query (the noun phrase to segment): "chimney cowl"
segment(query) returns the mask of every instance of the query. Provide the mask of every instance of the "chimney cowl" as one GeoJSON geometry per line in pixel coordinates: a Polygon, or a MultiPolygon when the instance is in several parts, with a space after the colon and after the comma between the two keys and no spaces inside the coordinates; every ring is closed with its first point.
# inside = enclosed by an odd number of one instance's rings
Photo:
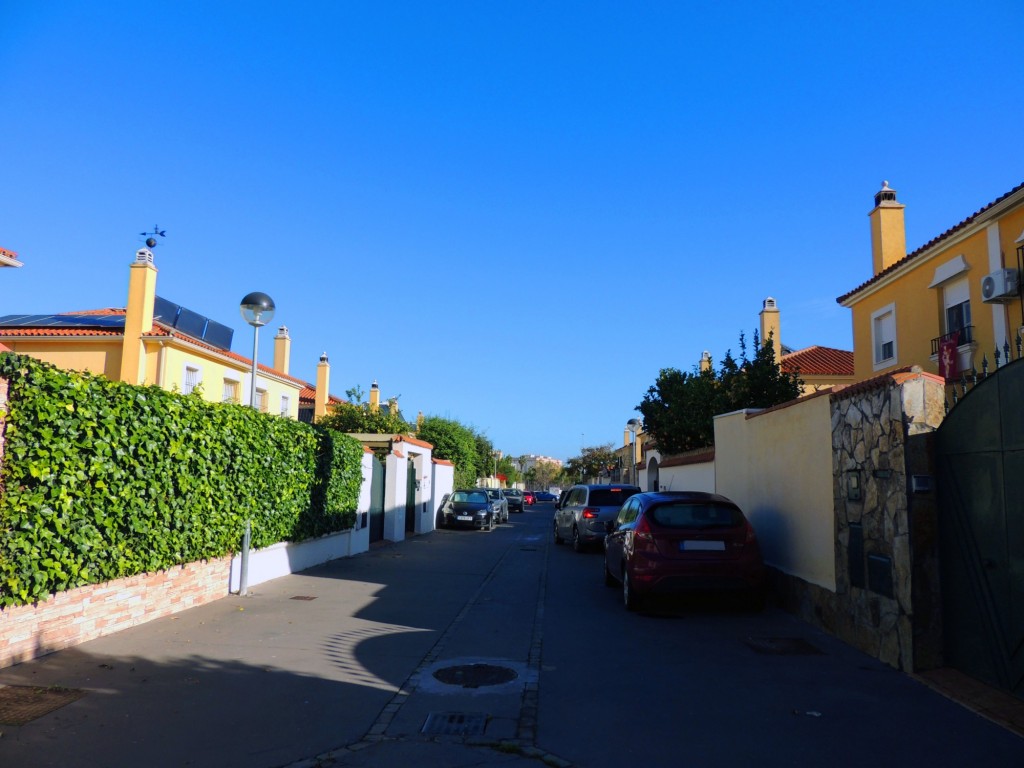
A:
{"type": "Polygon", "coordinates": [[[897,201],[896,194],[896,190],[889,187],[888,181],[883,181],[883,185],[879,192],[876,193],[874,198],[876,207],[882,206],[884,204],[895,204],[897,201]]]}

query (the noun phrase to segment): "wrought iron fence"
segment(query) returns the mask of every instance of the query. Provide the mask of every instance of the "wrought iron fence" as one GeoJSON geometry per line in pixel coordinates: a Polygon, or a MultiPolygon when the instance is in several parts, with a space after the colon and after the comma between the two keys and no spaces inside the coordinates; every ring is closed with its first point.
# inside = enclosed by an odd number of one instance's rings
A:
{"type": "MultiPolygon", "coordinates": [[[[983,380],[990,375],[987,354],[983,354],[981,374],[973,365],[970,372],[962,372],[960,381],[955,381],[950,385],[952,400],[951,405],[948,396],[945,400],[944,405],[946,414],[953,407],[974,387],[978,384],[979,380],[983,380]]],[[[993,354],[994,366],[993,375],[1000,368],[1010,363],[1021,359],[1024,346],[1024,341],[1018,331],[1015,341],[1015,347],[1016,357],[1011,360],[1011,348],[1008,341],[1004,343],[1002,350],[996,347],[993,354]]]]}

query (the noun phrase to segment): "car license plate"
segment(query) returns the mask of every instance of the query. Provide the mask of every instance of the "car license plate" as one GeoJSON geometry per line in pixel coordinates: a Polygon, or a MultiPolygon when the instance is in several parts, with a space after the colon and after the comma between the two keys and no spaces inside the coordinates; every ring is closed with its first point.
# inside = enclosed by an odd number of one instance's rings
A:
{"type": "Polygon", "coordinates": [[[687,540],[680,543],[680,549],[684,551],[725,551],[725,541],[692,540],[687,540]]]}
{"type": "Polygon", "coordinates": [[[472,516],[469,516],[461,515],[456,517],[458,521],[469,522],[473,520],[472,516]]]}

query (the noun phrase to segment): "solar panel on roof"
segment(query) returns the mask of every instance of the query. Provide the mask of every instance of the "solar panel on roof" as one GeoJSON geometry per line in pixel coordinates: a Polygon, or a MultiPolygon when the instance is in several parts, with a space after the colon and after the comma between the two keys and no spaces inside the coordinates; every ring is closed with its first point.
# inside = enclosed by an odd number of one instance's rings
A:
{"type": "Polygon", "coordinates": [[[125,316],[119,315],[93,315],[51,314],[49,315],[10,315],[0,318],[0,327],[49,328],[123,328],[125,316]]]}
{"type": "Polygon", "coordinates": [[[154,306],[154,318],[185,334],[197,339],[205,341],[213,346],[229,351],[233,335],[233,330],[198,313],[160,297],[155,297],[154,306]]]}

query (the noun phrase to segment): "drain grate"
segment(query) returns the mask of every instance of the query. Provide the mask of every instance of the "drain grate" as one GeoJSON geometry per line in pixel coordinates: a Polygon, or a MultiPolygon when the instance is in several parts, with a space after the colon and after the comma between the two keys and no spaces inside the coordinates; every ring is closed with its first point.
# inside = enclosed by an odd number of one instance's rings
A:
{"type": "Polygon", "coordinates": [[[484,713],[442,712],[444,713],[431,713],[427,718],[421,731],[425,734],[436,735],[453,735],[470,736],[483,735],[485,730],[488,716],[484,713]]]}
{"type": "Polygon", "coordinates": [[[445,684],[460,686],[466,688],[475,688],[505,684],[514,680],[518,677],[516,671],[508,667],[489,664],[469,664],[441,668],[433,672],[433,677],[445,684]]]}
{"type": "Polygon", "coordinates": [[[295,595],[288,599],[294,600],[305,601],[311,601],[317,599],[316,596],[295,595]]]}
{"type": "Polygon", "coordinates": [[[85,695],[85,690],[56,687],[19,686],[0,686],[0,725],[20,726],[73,702],[85,695]]]}
{"type": "Polygon", "coordinates": [[[757,653],[772,655],[822,655],[822,651],[809,642],[800,637],[749,637],[744,640],[745,644],[757,653]]]}

